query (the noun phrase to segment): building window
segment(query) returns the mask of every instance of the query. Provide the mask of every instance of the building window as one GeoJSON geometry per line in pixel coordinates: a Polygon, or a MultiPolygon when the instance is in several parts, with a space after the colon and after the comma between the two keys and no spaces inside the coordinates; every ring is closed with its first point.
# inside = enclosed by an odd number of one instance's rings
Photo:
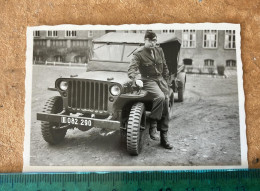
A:
{"type": "Polygon", "coordinates": [[[138,31],[136,30],[125,30],[122,32],[127,33],[138,33],[138,31]]]}
{"type": "Polygon", "coordinates": [[[36,61],[42,61],[43,60],[41,56],[37,55],[33,57],[33,60],[36,61]]]}
{"type": "Polygon", "coordinates": [[[229,67],[236,67],[236,61],[234,60],[227,60],[226,62],[226,66],[229,67]]]}
{"type": "Polygon", "coordinates": [[[75,56],[74,59],[74,63],[83,63],[84,61],[84,57],[82,56],[75,56]]]}
{"type": "Polygon", "coordinates": [[[56,62],[63,62],[63,57],[59,55],[57,55],[54,57],[55,61],[56,62]]]}
{"type": "Polygon", "coordinates": [[[183,30],[182,33],[182,47],[185,48],[196,48],[196,31],[194,30],[183,30]]]}
{"type": "Polygon", "coordinates": [[[72,42],[72,47],[86,47],[87,45],[87,41],[85,40],[72,40],[71,44],[72,42]]]}
{"type": "Polygon", "coordinates": [[[91,30],[89,31],[88,32],[88,37],[93,37],[93,31],[91,30]]]}
{"type": "Polygon", "coordinates": [[[57,31],[47,31],[47,37],[57,37],[58,35],[57,36],[57,31]]]}
{"type": "Polygon", "coordinates": [[[185,58],[187,59],[183,59],[184,66],[185,65],[192,65],[192,59],[185,58]]]}
{"type": "Polygon", "coordinates": [[[170,30],[172,29],[168,30],[162,30],[162,33],[168,34],[169,33],[174,33],[174,30],[170,30]]]}
{"type": "Polygon", "coordinates": [[[206,59],[205,61],[204,59],[204,66],[214,66],[214,60],[210,59],[206,59]]]}
{"type": "Polygon", "coordinates": [[[217,48],[218,34],[217,30],[204,30],[203,39],[203,48],[217,48]]]}
{"type": "Polygon", "coordinates": [[[66,47],[67,41],[65,40],[51,40],[51,46],[58,47],[66,47]]]}
{"type": "Polygon", "coordinates": [[[65,33],[65,37],[76,37],[77,36],[76,31],[66,31],[65,33]]]}
{"type": "Polygon", "coordinates": [[[36,37],[40,37],[40,31],[33,31],[33,36],[36,37]]]}
{"type": "Polygon", "coordinates": [[[236,48],[235,41],[236,41],[235,36],[235,30],[226,30],[225,33],[225,37],[224,48],[229,49],[234,49],[236,48]]]}
{"type": "Polygon", "coordinates": [[[46,40],[34,40],[34,45],[37,46],[46,46],[46,40]]]}

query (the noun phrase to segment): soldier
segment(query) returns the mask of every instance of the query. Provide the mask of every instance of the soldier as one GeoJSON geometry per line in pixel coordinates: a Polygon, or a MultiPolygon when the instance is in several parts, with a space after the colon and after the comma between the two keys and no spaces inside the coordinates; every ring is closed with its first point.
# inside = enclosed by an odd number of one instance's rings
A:
{"type": "Polygon", "coordinates": [[[148,30],[144,37],[145,46],[141,47],[134,53],[128,70],[128,74],[129,78],[133,80],[137,86],[142,87],[148,92],[147,97],[153,101],[153,103],[150,117],[151,121],[149,130],[150,138],[154,140],[159,140],[159,138],[156,134],[156,127],[160,132],[160,142],[163,147],[167,149],[171,149],[174,147],[169,143],[167,135],[169,124],[169,111],[168,107],[169,103],[169,91],[167,82],[169,77],[169,73],[164,56],[162,48],[156,47],[157,37],[155,33],[148,30]],[[141,75],[141,78],[138,78],[139,71],[141,75]]]}

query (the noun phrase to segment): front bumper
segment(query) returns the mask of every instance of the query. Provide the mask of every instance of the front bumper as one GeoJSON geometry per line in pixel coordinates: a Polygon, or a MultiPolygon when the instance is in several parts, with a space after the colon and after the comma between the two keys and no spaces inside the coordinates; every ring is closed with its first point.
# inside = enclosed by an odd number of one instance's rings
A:
{"type": "Polygon", "coordinates": [[[100,119],[85,117],[76,117],[67,115],[57,114],[38,113],[37,114],[37,120],[51,122],[60,123],[60,126],[66,125],[75,126],[81,126],[94,127],[108,129],[112,130],[116,130],[120,129],[120,122],[118,121],[104,119],[100,119]],[[77,124],[62,123],[64,120],[64,118],[71,118],[79,120],[77,124]],[[81,121],[91,121],[91,125],[85,125],[85,123],[81,123],[81,121]]]}

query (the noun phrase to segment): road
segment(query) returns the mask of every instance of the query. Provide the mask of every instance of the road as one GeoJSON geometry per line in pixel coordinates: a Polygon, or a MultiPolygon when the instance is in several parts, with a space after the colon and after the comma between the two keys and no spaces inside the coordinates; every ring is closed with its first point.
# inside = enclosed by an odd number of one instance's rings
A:
{"type": "Polygon", "coordinates": [[[178,166],[182,165],[187,166],[207,166],[240,165],[241,152],[240,149],[240,133],[238,103],[237,77],[235,72],[231,72],[228,78],[214,77],[203,75],[187,75],[187,79],[185,95],[185,99],[183,103],[174,103],[173,117],[170,122],[169,139],[174,146],[173,150],[167,150],[161,147],[159,143],[150,139],[146,131],[142,153],[138,156],[131,156],[127,153],[126,149],[120,142],[120,135],[118,131],[112,132],[105,132],[97,128],[84,132],[79,130],[68,130],[64,141],[58,145],[52,146],[45,142],[42,137],[40,129],[40,121],[36,121],[36,113],[41,111],[46,100],[52,96],[58,95],[54,92],[47,91],[47,87],[54,86],[55,79],[60,76],[75,74],[80,72],[84,72],[84,68],[68,68],[49,66],[33,66],[32,116],[31,129],[30,162],[31,166],[113,166],[178,166]]]}

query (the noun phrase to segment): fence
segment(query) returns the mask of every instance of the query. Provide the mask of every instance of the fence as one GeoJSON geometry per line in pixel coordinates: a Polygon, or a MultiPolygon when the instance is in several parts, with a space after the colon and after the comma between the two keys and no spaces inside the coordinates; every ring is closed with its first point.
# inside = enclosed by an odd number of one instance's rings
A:
{"type": "Polygon", "coordinates": [[[60,66],[70,66],[74,67],[72,66],[83,67],[87,67],[87,63],[73,63],[69,62],[69,63],[60,62],[56,62],[42,61],[33,61],[33,64],[36,65],[45,65],[60,66]]]}

